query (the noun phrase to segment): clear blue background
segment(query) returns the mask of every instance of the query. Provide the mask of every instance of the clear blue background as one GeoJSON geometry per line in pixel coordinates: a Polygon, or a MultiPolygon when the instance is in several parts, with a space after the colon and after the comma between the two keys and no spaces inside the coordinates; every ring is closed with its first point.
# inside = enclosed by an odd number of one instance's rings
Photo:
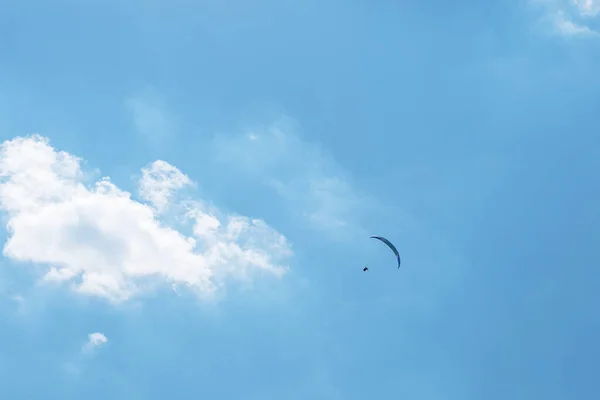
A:
{"type": "Polygon", "coordinates": [[[265,288],[266,294],[233,291],[213,309],[201,305],[192,295],[176,296],[166,290],[119,306],[62,291],[47,291],[36,285],[26,267],[4,263],[0,307],[0,397],[8,399],[331,399],[591,399],[598,396],[600,312],[600,179],[600,41],[593,37],[555,35],[539,27],[545,10],[523,1],[249,1],[7,1],[0,5],[0,133],[2,140],[35,132],[51,138],[53,146],[81,157],[126,190],[134,190],[130,176],[155,159],[166,159],[199,183],[203,197],[243,214],[263,218],[291,240],[295,252],[291,272],[278,284],[265,288]],[[367,235],[336,240],[335,232],[322,232],[284,209],[292,206],[252,176],[211,156],[216,136],[233,137],[252,127],[268,125],[283,115],[296,121],[294,132],[305,145],[318,144],[357,191],[376,201],[355,218],[367,235]],[[169,135],[140,136],[125,104],[133,95],[157,98],[177,121],[169,135]],[[93,331],[102,331],[110,340],[93,359],[81,360],[80,374],[66,374],[63,364],[77,356],[82,341],[93,331]],[[392,254],[367,236],[378,233],[395,241],[403,256],[403,269],[396,271],[392,254]],[[28,312],[18,310],[10,294],[24,295],[28,312]],[[372,271],[360,272],[366,262],[372,271]]]}

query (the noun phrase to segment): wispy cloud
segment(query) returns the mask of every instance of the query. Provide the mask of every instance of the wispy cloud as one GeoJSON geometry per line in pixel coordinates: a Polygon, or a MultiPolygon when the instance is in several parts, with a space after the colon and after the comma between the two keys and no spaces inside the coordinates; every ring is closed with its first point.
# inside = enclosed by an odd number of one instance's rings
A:
{"type": "Polygon", "coordinates": [[[152,87],[147,87],[125,100],[126,110],[130,113],[135,129],[145,140],[155,145],[161,145],[170,137],[175,133],[177,117],[170,111],[166,100],[162,94],[152,87]]]}
{"type": "Polygon", "coordinates": [[[559,35],[569,37],[593,37],[600,38],[600,31],[597,29],[600,24],[600,0],[531,0],[533,4],[541,7],[543,14],[542,21],[549,25],[552,32],[559,35]]]}
{"type": "Polygon", "coordinates": [[[572,2],[578,9],[582,15],[595,16],[600,13],[600,0],[572,0],[572,2]]]}
{"type": "Polygon", "coordinates": [[[317,143],[304,140],[300,135],[298,125],[289,118],[283,118],[268,126],[250,130],[235,136],[218,135],[214,142],[214,153],[220,163],[236,170],[248,178],[256,179],[274,190],[288,205],[294,216],[302,218],[316,228],[337,237],[362,233],[360,218],[371,200],[355,188],[349,175],[326,150],[317,143]]]}
{"type": "Polygon", "coordinates": [[[90,186],[85,184],[80,158],[63,151],[56,151],[45,137],[35,135],[7,140],[0,147],[0,208],[7,216],[8,239],[4,247],[4,255],[15,261],[27,261],[47,266],[44,281],[69,282],[76,292],[121,301],[151,288],[157,282],[186,286],[202,296],[210,298],[231,278],[246,279],[252,272],[262,271],[279,276],[288,268],[282,262],[292,254],[286,238],[263,221],[233,214],[226,214],[215,208],[206,207],[202,200],[187,199],[178,209],[185,211],[181,218],[189,224],[190,234],[186,234],[158,220],[159,210],[167,206],[172,192],[191,180],[175,167],[163,161],[156,162],[141,175],[140,190],[142,196],[149,204],[134,200],[129,193],[116,187],[108,178],[102,178],[90,186]]]}
{"type": "Polygon", "coordinates": [[[108,338],[103,333],[97,332],[88,334],[87,341],[81,346],[79,351],[71,356],[71,359],[63,363],[62,367],[66,373],[77,376],[83,374],[87,368],[88,364],[94,357],[99,349],[108,343],[108,338]]]}

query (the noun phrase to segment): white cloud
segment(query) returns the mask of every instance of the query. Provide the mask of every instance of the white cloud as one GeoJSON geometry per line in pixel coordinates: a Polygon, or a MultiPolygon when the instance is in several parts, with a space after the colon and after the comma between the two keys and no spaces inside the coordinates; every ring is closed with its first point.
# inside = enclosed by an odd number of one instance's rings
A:
{"type": "Polygon", "coordinates": [[[142,168],[142,177],[139,184],[139,192],[141,199],[146,201],[155,207],[158,212],[162,212],[167,206],[174,192],[182,188],[191,184],[191,180],[184,174],[180,172],[177,168],[162,160],[157,160],[148,168],[142,168]]]}
{"type": "Polygon", "coordinates": [[[563,13],[556,13],[554,21],[556,29],[562,34],[568,36],[575,35],[596,35],[597,33],[586,26],[580,25],[565,17],[563,13]]]}
{"type": "Polygon", "coordinates": [[[164,98],[157,90],[149,87],[129,98],[125,102],[126,108],[131,114],[136,131],[153,144],[161,144],[167,138],[174,134],[176,126],[175,121],[175,117],[170,113],[164,98]]]}
{"type": "Polygon", "coordinates": [[[239,136],[218,136],[215,141],[215,154],[219,161],[239,169],[243,173],[258,179],[273,189],[289,204],[289,208],[319,229],[336,235],[362,233],[362,229],[359,221],[361,213],[369,200],[355,189],[347,173],[334,159],[317,144],[305,141],[297,134],[295,125],[290,119],[282,119],[267,127],[255,130],[239,136]]]}
{"type": "Polygon", "coordinates": [[[97,332],[88,335],[88,341],[83,345],[82,350],[83,353],[89,353],[102,346],[106,344],[108,341],[107,337],[104,334],[97,332]]]}
{"type": "Polygon", "coordinates": [[[599,15],[600,13],[600,0],[531,0],[533,4],[541,6],[544,15],[543,20],[550,25],[553,32],[568,37],[584,36],[591,37],[600,37],[600,33],[596,28],[600,23],[599,15]]]}
{"type": "Polygon", "coordinates": [[[600,0],[572,0],[573,3],[577,8],[582,15],[593,16],[597,16],[600,12],[600,0]]]}
{"type": "MultiPolygon", "coordinates": [[[[107,177],[85,186],[79,158],[50,146],[48,139],[35,135],[6,141],[0,147],[0,207],[7,215],[8,238],[4,248],[4,255],[15,261],[38,263],[46,266],[45,281],[67,282],[79,293],[104,297],[113,301],[123,301],[159,282],[186,286],[203,296],[210,297],[230,278],[247,278],[251,272],[262,270],[278,276],[287,270],[282,261],[292,254],[286,238],[261,220],[235,215],[225,215],[216,209],[208,209],[201,200],[184,202],[186,213],[183,217],[191,226],[192,233],[187,235],[157,220],[157,209],[132,199],[129,193],[118,188],[107,177]]],[[[162,160],[153,164],[140,181],[141,196],[157,207],[166,207],[171,192],[190,180],[178,170],[162,160]]]]}

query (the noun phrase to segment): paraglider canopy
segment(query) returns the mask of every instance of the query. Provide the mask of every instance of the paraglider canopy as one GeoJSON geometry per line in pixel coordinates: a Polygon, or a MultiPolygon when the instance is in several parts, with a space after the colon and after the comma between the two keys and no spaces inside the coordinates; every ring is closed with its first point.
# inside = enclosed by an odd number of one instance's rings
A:
{"type": "Polygon", "coordinates": [[[398,251],[394,245],[387,239],[383,237],[379,236],[371,236],[370,238],[376,239],[381,241],[384,243],[392,250],[396,257],[397,261],[398,268],[400,268],[401,262],[400,256],[398,251]]]}

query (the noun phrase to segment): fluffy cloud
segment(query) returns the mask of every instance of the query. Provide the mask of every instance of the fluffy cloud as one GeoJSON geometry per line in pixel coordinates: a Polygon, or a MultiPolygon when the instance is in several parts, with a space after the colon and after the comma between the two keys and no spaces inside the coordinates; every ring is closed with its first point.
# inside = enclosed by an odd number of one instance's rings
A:
{"type": "Polygon", "coordinates": [[[143,170],[139,188],[140,196],[147,204],[132,199],[130,193],[117,188],[107,177],[86,186],[80,159],[50,146],[48,139],[35,135],[6,141],[0,147],[0,207],[7,215],[8,239],[4,247],[4,255],[15,261],[31,262],[47,266],[44,277],[46,281],[69,282],[75,291],[118,301],[125,300],[159,282],[187,286],[203,296],[211,297],[230,278],[247,278],[252,271],[263,271],[280,276],[288,268],[281,263],[292,254],[286,238],[261,220],[237,215],[226,215],[200,201],[184,202],[184,219],[191,227],[188,235],[159,221],[159,212],[167,206],[173,192],[190,183],[189,178],[173,166],[160,160],[143,170]]]}
{"type": "Polygon", "coordinates": [[[317,228],[338,237],[342,234],[362,233],[359,219],[366,206],[371,200],[356,191],[346,171],[326,152],[316,143],[304,141],[296,133],[295,123],[287,118],[281,120],[263,129],[254,130],[238,136],[218,136],[214,143],[215,149],[214,153],[223,165],[236,167],[245,174],[258,179],[271,188],[289,204],[289,208],[317,228]]]}
{"type": "Polygon", "coordinates": [[[139,184],[139,192],[141,199],[153,205],[158,212],[162,212],[167,206],[174,192],[182,188],[191,184],[190,179],[175,167],[162,160],[156,160],[150,167],[142,169],[142,177],[139,184]]]}
{"type": "Polygon", "coordinates": [[[107,338],[103,333],[95,332],[97,333],[92,333],[88,335],[88,341],[84,345],[81,352],[89,353],[102,346],[108,342],[107,338]]]}

